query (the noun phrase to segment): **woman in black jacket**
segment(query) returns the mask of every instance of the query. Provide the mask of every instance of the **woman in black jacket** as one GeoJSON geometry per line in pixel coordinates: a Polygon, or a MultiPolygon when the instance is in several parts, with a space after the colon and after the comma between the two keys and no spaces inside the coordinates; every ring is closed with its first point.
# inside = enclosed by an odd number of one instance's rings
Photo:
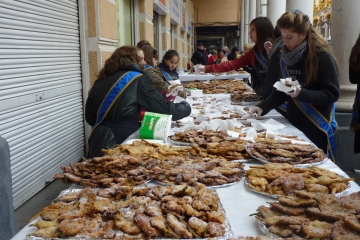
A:
{"type": "Polygon", "coordinates": [[[353,117],[351,125],[351,130],[355,131],[354,146],[354,153],[360,153],[360,33],[359,36],[354,46],[353,46],[349,60],[349,78],[351,83],[353,84],[357,84],[357,89],[354,103],[353,108],[353,117]]]}
{"type": "Polygon", "coordinates": [[[190,105],[185,101],[180,103],[166,102],[161,94],[155,89],[149,76],[140,67],[139,62],[143,61],[144,56],[142,51],[136,47],[128,46],[124,46],[115,50],[111,57],[106,61],[104,66],[89,93],[85,108],[85,118],[88,124],[94,127],[89,140],[89,157],[101,156],[101,148],[112,148],[116,144],[120,144],[130,135],[134,132],[139,129],[139,118],[142,106],[146,111],[171,115],[173,120],[177,120],[185,117],[189,115],[191,111],[190,105]]]}
{"type": "Polygon", "coordinates": [[[340,92],[339,87],[338,64],[331,52],[327,43],[316,31],[312,26],[309,17],[301,12],[287,12],[278,19],[277,24],[284,39],[284,43],[279,64],[281,67],[282,78],[290,77],[294,80],[298,80],[301,86],[296,88],[294,92],[285,93],[273,89],[269,97],[256,106],[251,112],[251,116],[258,115],[266,115],[270,110],[280,106],[287,102],[285,116],[290,122],[293,125],[304,133],[314,144],[327,153],[329,158],[335,160],[335,150],[334,135],[336,131],[337,125],[334,119],[335,111],[335,102],[338,100],[340,92]]]}

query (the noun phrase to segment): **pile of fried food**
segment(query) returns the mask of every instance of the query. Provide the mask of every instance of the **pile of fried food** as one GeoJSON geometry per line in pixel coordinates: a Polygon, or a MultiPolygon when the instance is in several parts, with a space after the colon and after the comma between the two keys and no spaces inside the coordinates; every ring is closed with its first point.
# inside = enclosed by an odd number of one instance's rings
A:
{"type": "Polygon", "coordinates": [[[263,222],[271,233],[281,237],[286,237],[290,236],[294,239],[332,239],[336,240],[345,239],[360,239],[360,224],[359,220],[360,208],[360,192],[353,193],[349,195],[338,198],[334,195],[322,193],[317,193],[302,191],[296,191],[293,195],[279,197],[277,202],[271,202],[270,207],[260,206],[257,210],[256,218],[263,222]]]}
{"type": "Polygon", "coordinates": [[[208,94],[232,93],[237,93],[246,91],[248,89],[246,85],[243,81],[239,80],[230,79],[228,80],[212,80],[208,82],[200,81],[197,80],[189,82],[183,83],[183,87],[186,88],[196,88],[200,90],[203,90],[203,93],[208,94]]]}
{"type": "Polygon", "coordinates": [[[241,93],[231,94],[230,98],[233,103],[249,102],[262,100],[263,99],[262,97],[257,95],[254,91],[250,90],[241,93]]]}
{"type": "Polygon", "coordinates": [[[250,159],[249,155],[246,151],[247,141],[237,138],[231,137],[224,131],[202,130],[190,129],[183,132],[177,132],[172,136],[170,136],[170,139],[176,142],[189,143],[192,148],[189,153],[194,156],[200,156],[214,158],[219,158],[229,160],[235,160],[250,159]]]}
{"type": "Polygon", "coordinates": [[[136,239],[167,238],[184,239],[212,237],[222,237],[226,235],[229,228],[225,215],[216,192],[207,188],[203,184],[168,186],[148,186],[144,185],[135,187],[124,186],[118,184],[110,188],[102,189],[93,189],[87,188],[83,190],[77,189],[58,197],[54,203],[44,208],[40,214],[41,220],[32,225],[39,229],[28,235],[46,238],[67,238],[71,237],[80,238],[113,239],[136,239]]]}
{"type": "Polygon", "coordinates": [[[294,144],[289,140],[281,140],[271,139],[265,138],[267,139],[259,139],[255,142],[249,145],[248,149],[248,153],[255,158],[263,160],[268,162],[275,163],[288,163],[293,165],[300,164],[311,164],[323,161],[327,157],[322,150],[310,145],[300,144],[294,144]]]}
{"type": "Polygon", "coordinates": [[[243,165],[240,163],[233,163],[214,155],[205,157],[203,152],[197,147],[174,147],[167,145],[154,144],[144,140],[140,141],[135,141],[131,144],[122,144],[112,149],[105,150],[106,155],[81,162],[61,168],[65,173],[59,173],[55,175],[54,179],[61,179],[66,182],[72,182],[83,186],[104,188],[113,186],[118,183],[125,186],[132,186],[141,184],[148,180],[155,180],[163,182],[167,184],[178,184],[199,182],[211,186],[227,184],[235,182],[239,182],[244,174],[243,165]],[[189,152],[194,154],[189,156],[189,152]]]}
{"type": "Polygon", "coordinates": [[[248,182],[247,186],[254,191],[265,193],[272,195],[287,195],[299,190],[303,190],[309,192],[316,192],[336,194],[348,189],[349,181],[355,180],[352,178],[345,178],[340,176],[335,173],[323,168],[314,167],[304,168],[295,168],[293,165],[277,163],[272,163],[259,166],[250,166],[250,169],[246,171],[246,181],[248,182]]]}

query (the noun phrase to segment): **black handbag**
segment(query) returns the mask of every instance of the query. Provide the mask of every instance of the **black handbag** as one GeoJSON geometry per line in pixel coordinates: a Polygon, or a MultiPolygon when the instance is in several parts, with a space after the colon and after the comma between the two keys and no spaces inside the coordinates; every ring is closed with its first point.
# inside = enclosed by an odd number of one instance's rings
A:
{"type": "Polygon", "coordinates": [[[100,157],[104,155],[104,153],[100,150],[104,149],[108,149],[113,148],[116,144],[116,138],[114,132],[114,130],[108,126],[100,124],[100,125],[95,128],[92,132],[88,140],[88,143],[89,149],[87,158],[100,157]]]}

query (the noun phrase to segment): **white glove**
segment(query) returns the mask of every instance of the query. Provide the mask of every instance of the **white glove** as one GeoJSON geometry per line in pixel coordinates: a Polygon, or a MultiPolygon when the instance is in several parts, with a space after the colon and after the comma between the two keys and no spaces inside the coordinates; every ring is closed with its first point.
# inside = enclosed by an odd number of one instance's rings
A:
{"type": "Polygon", "coordinates": [[[256,118],[260,117],[263,111],[264,110],[259,107],[255,107],[250,111],[250,115],[252,118],[256,118]]]}
{"type": "Polygon", "coordinates": [[[264,47],[267,53],[268,55],[271,50],[272,48],[272,43],[269,41],[268,41],[264,43],[264,47]]]}
{"type": "Polygon", "coordinates": [[[285,93],[293,98],[296,98],[300,93],[301,92],[301,88],[298,86],[296,86],[294,90],[295,91],[293,91],[285,93]]]}

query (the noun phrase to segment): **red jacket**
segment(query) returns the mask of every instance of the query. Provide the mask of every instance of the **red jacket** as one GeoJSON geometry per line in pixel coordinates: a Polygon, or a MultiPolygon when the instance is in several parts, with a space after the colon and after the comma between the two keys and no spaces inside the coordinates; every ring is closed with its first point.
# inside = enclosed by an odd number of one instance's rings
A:
{"type": "Polygon", "coordinates": [[[255,65],[255,58],[256,60],[254,49],[251,49],[251,50],[239,58],[221,63],[220,64],[210,65],[206,65],[205,67],[205,71],[206,73],[213,72],[226,72],[239,69],[248,65],[256,66],[255,65]]]}

